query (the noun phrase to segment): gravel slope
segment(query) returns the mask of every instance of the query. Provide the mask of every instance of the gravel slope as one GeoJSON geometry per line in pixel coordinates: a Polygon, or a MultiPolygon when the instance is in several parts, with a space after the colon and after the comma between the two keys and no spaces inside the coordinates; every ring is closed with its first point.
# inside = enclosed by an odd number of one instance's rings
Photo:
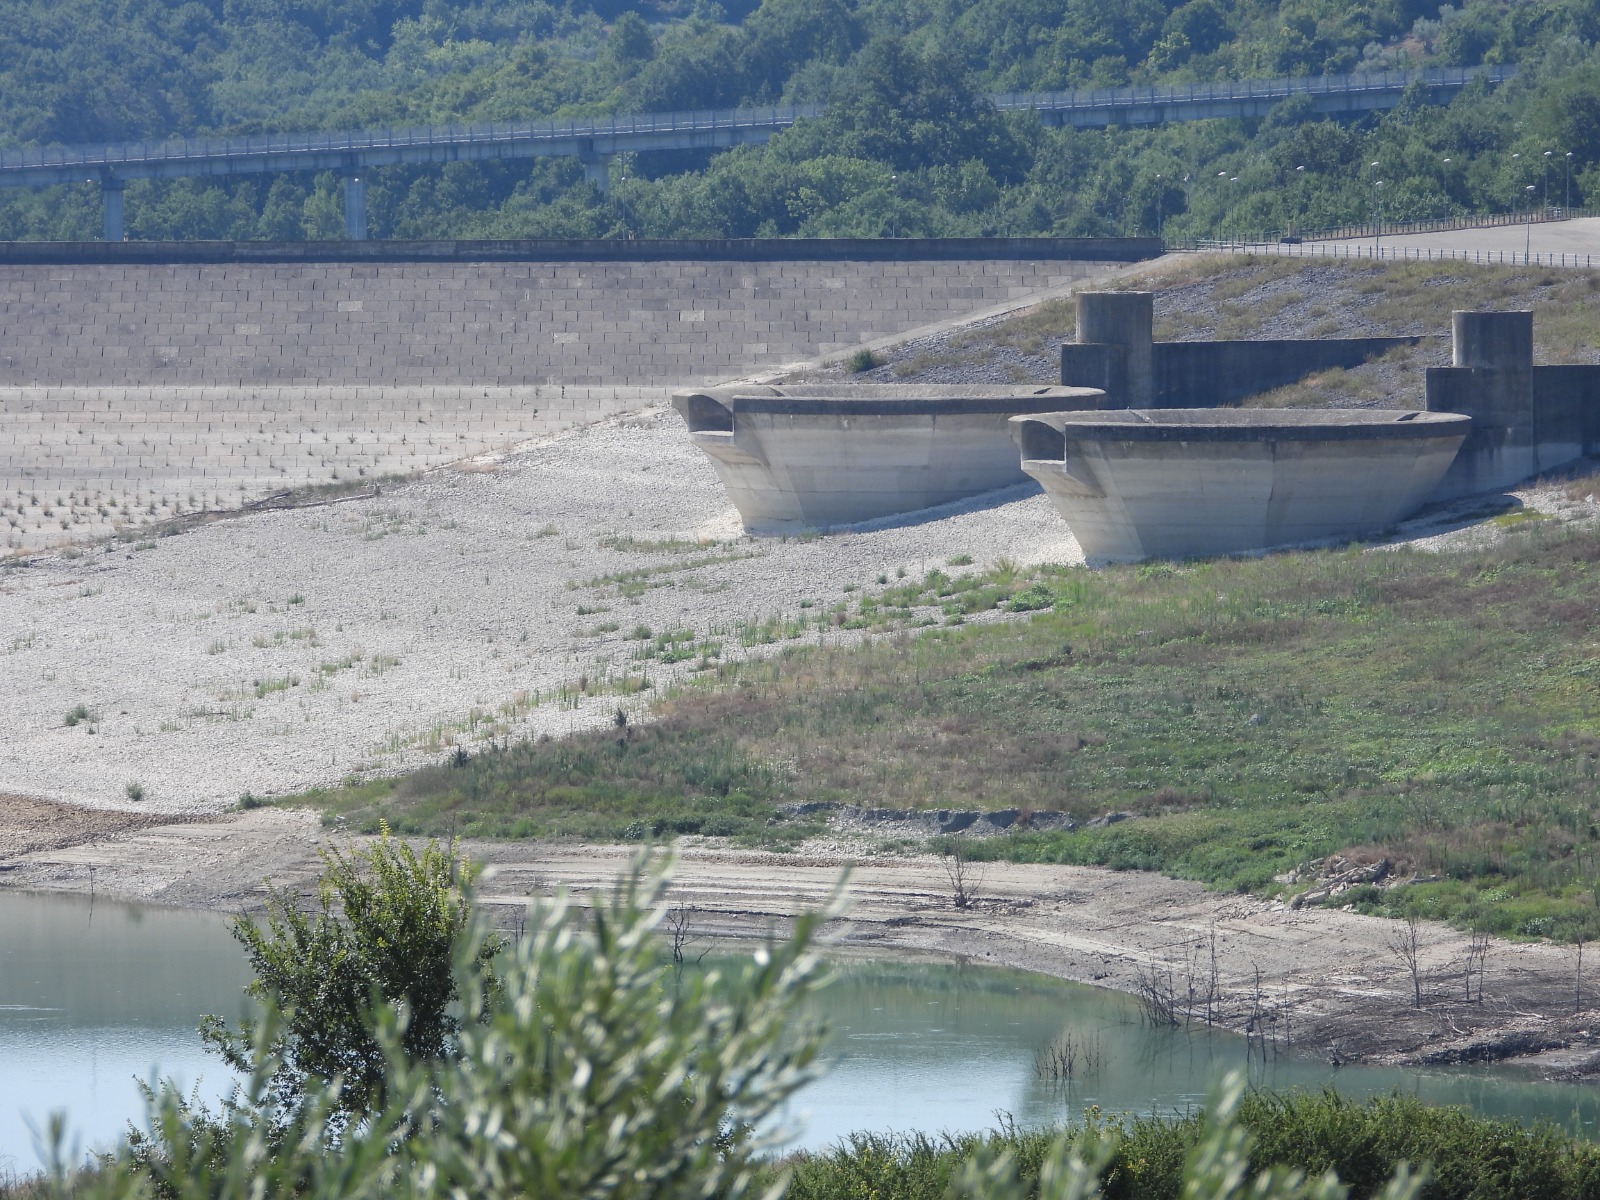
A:
{"type": "MultiPolygon", "coordinates": [[[[0,574],[0,707],[8,732],[0,747],[0,792],[142,811],[203,812],[233,805],[244,792],[274,796],[356,775],[392,773],[493,736],[565,732],[613,719],[619,705],[639,711],[651,694],[588,696],[575,704],[548,697],[564,683],[638,675],[636,628],[689,631],[720,644],[724,659],[741,653],[738,624],[830,604],[898,569],[918,574],[967,553],[977,568],[1004,556],[1020,563],[1078,560],[1078,548],[1046,499],[1029,485],[967,504],[809,540],[746,539],[705,457],[691,445],[676,414],[663,409],[607,422],[337,505],[244,516],[150,543],[102,547],[77,558],[43,557],[0,574]],[[619,595],[617,575],[648,573],[641,595],[619,595]]],[[[654,685],[693,665],[647,669],[654,685]]]]}

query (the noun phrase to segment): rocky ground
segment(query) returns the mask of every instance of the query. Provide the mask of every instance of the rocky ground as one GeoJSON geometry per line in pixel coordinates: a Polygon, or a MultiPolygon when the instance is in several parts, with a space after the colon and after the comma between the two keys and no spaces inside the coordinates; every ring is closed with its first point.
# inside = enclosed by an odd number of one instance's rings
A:
{"type": "Polygon", "coordinates": [[[253,513],[133,547],[115,542],[88,553],[14,559],[0,574],[0,700],[8,731],[0,746],[0,790],[87,806],[174,813],[218,811],[248,793],[265,797],[406,768],[496,738],[562,733],[611,720],[619,707],[641,716],[653,694],[700,663],[779,649],[795,639],[747,645],[760,622],[830,605],[883,576],[924,572],[965,554],[975,570],[1002,557],[1018,563],[1079,561],[1077,546],[1047,500],[1030,486],[921,514],[805,539],[746,538],[705,457],[691,445],[676,414],[665,408],[611,421],[330,506],[253,513]],[[653,635],[680,633],[697,653],[674,666],[641,657],[653,635]]]}

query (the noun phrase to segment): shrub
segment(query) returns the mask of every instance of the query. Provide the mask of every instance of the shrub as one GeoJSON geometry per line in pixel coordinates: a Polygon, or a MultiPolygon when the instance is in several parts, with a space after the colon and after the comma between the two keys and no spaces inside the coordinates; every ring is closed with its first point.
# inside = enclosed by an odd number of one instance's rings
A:
{"type": "Polygon", "coordinates": [[[862,373],[883,366],[885,361],[882,357],[870,349],[862,348],[851,353],[845,360],[845,368],[853,373],[862,373]]]}
{"type": "MultiPolygon", "coordinates": [[[[383,1054],[383,1103],[352,1124],[333,1077],[305,1073],[291,1109],[279,1107],[266,1050],[297,1018],[272,1007],[257,1027],[250,1088],[220,1115],[196,1111],[171,1084],[152,1097],[150,1130],[93,1174],[74,1179],[73,1195],[88,1200],[155,1193],[181,1200],[252,1196],[330,1200],[348,1197],[552,1197],[618,1200],[741,1200],[760,1171],[755,1130],[810,1076],[820,1038],[795,1024],[794,1005],[819,977],[810,941],[825,913],[801,917],[789,941],[768,941],[731,975],[674,976],[658,941],[666,876],[639,863],[583,921],[562,900],[533,906],[526,935],[504,953],[497,982],[483,969],[458,973],[462,1018],[445,1055],[414,1055],[404,1047],[416,1021],[404,1008],[379,997],[354,1037],[363,1054],[368,1030],[383,1054]]],[[[413,871],[396,844],[385,842],[368,863],[388,863],[394,901],[410,911],[440,896],[439,871],[413,871]]],[[[363,940],[346,946],[377,975],[392,958],[391,950],[363,940]]],[[[331,858],[324,890],[346,886],[351,858],[331,858]]],[[[462,872],[457,858],[430,846],[426,860],[462,872]]],[[[446,888],[452,913],[460,891],[446,888]]]]}
{"type": "Polygon", "coordinates": [[[460,1028],[453,1007],[461,997],[456,970],[465,963],[486,988],[493,989],[492,959],[502,943],[476,927],[467,893],[473,871],[455,852],[430,843],[419,853],[403,842],[384,836],[370,847],[353,852],[323,851],[324,871],[314,908],[292,893],[280,892],[270,899],[263,924],[241,915],[233,927],[256,976],[247,991],[281,1018],[264,1046],[261,1036],[266,1027],[250,1021],[233,1031],[217,1016],[205,1018],[202,1040],[234,1069],[247,1075],[265,1072],[275,1113],[292,1115],[308,1092],[326,1081],[340,1080],[336,1108],[344,1114],[361,1115],[382,1104],[389,1063],[373,1022],[373,1003],[405,1011],[397,1046],[410,1060],[429,1061],[452,1052],[460,1028]]]}

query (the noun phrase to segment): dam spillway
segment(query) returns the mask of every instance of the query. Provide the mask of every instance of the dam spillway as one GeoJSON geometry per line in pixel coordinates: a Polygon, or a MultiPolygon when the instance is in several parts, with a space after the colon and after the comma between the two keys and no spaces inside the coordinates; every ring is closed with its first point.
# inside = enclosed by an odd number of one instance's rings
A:
{"type": "Polygon", "coordinates": [[[1047,490],[1090,562],[1129,562],[1151,557],[1190,558],[1355,536],[1384,530],[1417,509],[1434,493],[1471,427],[1471,418],[1459,414],[1392,410],[1161,409],[1061,412],[1013,417],[1012,430],[1021,451],[1021,467],[1047,490]]]}
{"type": "Polygon", "coordinates": [[[732,387],[673,393],[672,404],[687,423],[693,441],[710,457],[748,533],[771,535],[798,533],[925,509],[1027,481],[1006,427],[1011,416],[1093,406],[1104,399],[1100,390],[1054,386],[801,385],[732,387]]]}

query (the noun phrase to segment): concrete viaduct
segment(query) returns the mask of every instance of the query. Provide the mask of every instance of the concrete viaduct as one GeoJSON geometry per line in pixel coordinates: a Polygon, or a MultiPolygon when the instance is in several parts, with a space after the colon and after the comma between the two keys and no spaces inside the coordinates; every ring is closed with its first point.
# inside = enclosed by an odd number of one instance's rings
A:
{"type": "MultiPolygon", "coordinates": [[[[588,180],[605,190],[611,157],[624,152],[726,148],[765,141],[799,120],[820,116],[823,106],[811,104],[767,108],[627,115],[601,118],[323,133],[303,133],[96,146],[0,149],[0,188],[96,182],[104,195],[104,239],[121,242],[124,235],[122,192],[128,181],[295,171],[338,171],[343,175],[345,236],[350,240],[366,239],[366,175],[384,166],[572,155],[582,160],[588,180]]],[[[1430,101],[1443,102],[1479,78],[1493,86],[1513,76],[1514,65],[1269,79],[1221,83],[995,95],[990,98],[1001,111],[1035,111],[1045,124],[1080,128],[1158,124],[1171,121],[1260,117],[1285,99],[1304,95],[1318,114],[1347,114],[1393,108],[1408,90],[1420,85],[1430,101]]]]}

